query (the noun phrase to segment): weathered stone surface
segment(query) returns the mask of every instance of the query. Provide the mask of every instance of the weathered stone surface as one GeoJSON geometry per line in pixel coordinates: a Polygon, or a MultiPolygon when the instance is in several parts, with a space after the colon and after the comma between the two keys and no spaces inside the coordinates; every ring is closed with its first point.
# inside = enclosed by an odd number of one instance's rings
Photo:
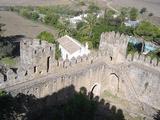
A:
{"type": "MultiPolygon", "coordinates": [[[[15,95],[21,92],[27,94],[32,94],[39,98],[53,93],[57,91],[70,85],[74,85],[75,88],[78,92],[81,87],[86,87],[89,93],[91,91],[96,95],[100,96],[106,89],[115,95],[128,100],[137,104],[144,103],[153,107],[160,109],[160,103],[159,99],[160,87],[159,89],[160,81],[160,64],[156,66],[156,60],[150,61],[149,57],[145,62],[145,56],[136,54],[133,57],[133,61],[131,55],[128,55],[126,61],[126,51],[128,43],[128,37],[124,35],[120,35],[119,33],[112,32],[110,33],[103,33],[101,36],[100,45],[99,47],[100,51],[94,55],[91,55],[86,58],[84,57],[80,57],[77,59],[71,59],[71,61],[63,61],[59,60],[57,65],[54,57],[55,51],[53,45],[48,43],[44,41],[34,40],[25,39],[21,44],[21,65],[19,69],[18,67],[17,73],[11,70],[7,72],[7,79],[5,82],[1,80],[1,85],[0,88],[3,88],[15,95]],[[7,84],[7,88],[2,84],[7,84]],[[16,76],[18,77],[16,81],[16,76]],[[107,59],[110,58],[110,60],[107,59]]],[[[0,79],[4,78],[1,73],[0,75],[0,79]]],[[[57,98],[61,100],[64,96],[61,97],[57,98]]]]}
{"type": "Polygon", "coordinates": [[[4,82],[4,76],[1,72],[0,75],[0,84],[4,82]]]}

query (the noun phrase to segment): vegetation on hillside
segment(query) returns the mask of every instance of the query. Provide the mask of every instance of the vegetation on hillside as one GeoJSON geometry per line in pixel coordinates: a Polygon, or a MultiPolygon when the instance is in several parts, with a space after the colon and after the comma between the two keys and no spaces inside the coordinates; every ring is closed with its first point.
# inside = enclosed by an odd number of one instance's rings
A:
{"type": "Polygon", "coordinates": [[[130,13],[130,20],[133,20],[131,21],[137,20],[138,14],[138,9],[134,8],[131,8],[130,13]]]}
{"type": "Polygon", "coordinates": [[[152,41],[156,39],[157,38],[159,38],[159,42],[160,40],[160,28],[159,28],[155,25],[154,25],[151,23],[147,21],[142,21],[139,26],[135,29],[135,34],[139,36],[143,36],[145,40],[150,41],[152,41]]]}
{"type": "Polygon", "coordinates": [[[37,37],[38,39],[47,41],[47,42],[55,44],[53,43],[55,43],[55,39],[53,35],[51,35],[53,34],[46,31],[44,31],[40,33],[37,37]]]}
{"type": "MultiPolygon", "coordinates": [[[[160,28],[157,26],[148,21],[141,21],[139,25],[135,27],[133,27],[125,26],[124,22],[126,21],[126,18],[133,21],[137,20],[139,16],[139,14],[143,14],[146,13],[147,9],[143,8],[139,11],[135,8],[124,8],[120,9],[120,14],[114,13],[116,12],[108,9],[104,10],[104,15],[100,17],[97,17],[101,10],[99,7],[92,3],[88,5],[88,10],[84,11],[83,13],[87,13],[87,17],[85,17],[83,21],[81,21],[77,24],[76,28],[73,28],[70,24],[69,18],[72,17],[82,14],[82,12],[83,11],[73,9],[67,6],[42,7],[36,7],[34,8],[30,7],[26,7],[12,8],[12,11],[16,11],[26,17],[30,19],[40,21],[48,25],[52,26],[56,28],[58,32],[58,36],[60,37],[67,34],[72,37],[73,37],[78,40],[82,43],[88,42],[89,44],[89,48],[96,49],[98,48],[99,44],[100,36],[102,32],[106,32],[113,31],[123,33],[130,36],[143,37],[145,41],[146,40],[151,42],[153,41],[157,43],[160,43],[160,28]],[[37,13],[38,15],[35,14],[37,13]],[[38,17],[39,14],[39,19],[38,17]]],[[[130,48],[128,49],[135,51],[135,49],[129,49],[134,47],[129,46],[130,48]]]]}

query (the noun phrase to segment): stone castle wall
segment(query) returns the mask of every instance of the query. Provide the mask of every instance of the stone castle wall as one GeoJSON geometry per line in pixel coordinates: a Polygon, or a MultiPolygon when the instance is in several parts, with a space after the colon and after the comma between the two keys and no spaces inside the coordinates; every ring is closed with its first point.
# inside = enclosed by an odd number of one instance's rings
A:
{"type": "Polygon", "coordinates": [[[134,54],[128,54],[126,59],[130,62],[137,62],[137,63],[151,67],[159,71],[160,71],[160,60],[159,62],[157,58],[152,58],[149,56],[142,55],[137,52],[134,54]]]}
{"type": "Polygon", "coordinates": [[[123,34],[121,34],[113,32],[108,32],[110,33],[102,33],[101,37],[100,42],[99,50],[102,51],[107,51],[110,56],[115,63],[119,62],[123,62],[125,61],[125,57],[128,44],[128,36],[126,36],[123,34]]]}
{"type": "MultiPolygon", "coordinates": [[[[13,94],[16,94],[20,92],[27,94],[33,94],[38,97],[44,97],[70,85],[74,85],[77,91],[78,91],[80,87],[86,87],[89,92],[95,87],[94,91],[95,95],[101,95],[106,89],[115,95],[131,101],[138,103],[138,102],[147,104],[153,107],[160,109],[160,104],[158,94],[160,91],[159,87],[160,81],[160,64],[156,59],[150,60],[152,59],[136,53],[132,56],[130,54],[126,57],[126,51],[128,43],[128,36],[118,34],[120,33],[110,32],[112,33],[103,33],[101,36],[99,51],[89,56],[77,57],[79,58],[70,60],[61,61],[63,60],[56,61],[54,58],[54,46],[43,41],[39,41],[35,40],[34,42],[29,41],[27,44],[21,43],[22,45],[21,59],[22,66],[15,70],[10,69],[6,70],[6,75],[4,78],[4,74],[0,74],[0,87],[5,89],[13,94]],[[48,57],[51,58],[48,65],[48,57]],[[27,59],[27,64],[25,67],[25,62],[27,59]],[[43,49],[46,51],[43,54],[43,49]],[[35,65],[36,67],[36,73],[35,70],[35,65]],[[36,54],[34,53],[36,49],[36,54]],[[47,70],[48,66],[50,68],[47,70]],[[53,47],[50,49],[48,48],[53,47]],[[26,46],[29,45],[29,47],[26,46]]],[[[62,98],[66,97],[62,94],[62,98]]]]}
{"type": "Polygon", "coordinates": [[[153,59],[149,56],[144,55],[137,52],[134,54],[128,54],[127,56],[127,50],[128,42],[130,37],[126,35],[118,33],[113,32],[110,32],[106,33],[102,33],[100,43],[99,49],[100,51],[104,51],[108,53],[107,54],[111,57],[114,62],[114,63],[118,63],[122,62],[122,63],[130,61],[128,62],[138,62],[140,64],[146,65],[155,69],[160,70],[160,62],[157,58],[153,58],[153,59]]]}
{"type": "MultiPolygon", "coordinates": [[[[80,57],[80,55],[77,59],[73,58],[69,61],[70,60],[66,60],[64,61],[60,59],[61,60],[56,60],[52,58],[53,60],[54,61],[50,61],[49,68],[51,68],[47,71],[46,65],[47,67],[47,61],[43,60],[46,62],[38,64],[38,59],[37,62],[33,65],[34,66],[26,64],[28,65],[25,67],[24,67],[25,65],[13,70],[14,69],[10,68],[6,69],[6,73],[4,77],[4,75],[0,73],[1,81],[0,87],[3,88],[9,87],[12,86],[25,82],[40,78],[50,74],[59,74],[59,73],[68,69],[73,68],[77,66],[80,66],[82,68],[89,65],[98,60],[104,58],[108,60],[109,60],[109,56],[108,58],[104,55],[108,55],[107,54],[106,52],[97,52],[99,53],[95,53],[88,56],[84,56],[80,57]],[[36,72],[35,69],[35,65],[36,67],[36,72]]],[[[48,57],[43,57],[44,59],[48,57]]],[[[27,59],[29,58],[28,56],[27,59]]]]}

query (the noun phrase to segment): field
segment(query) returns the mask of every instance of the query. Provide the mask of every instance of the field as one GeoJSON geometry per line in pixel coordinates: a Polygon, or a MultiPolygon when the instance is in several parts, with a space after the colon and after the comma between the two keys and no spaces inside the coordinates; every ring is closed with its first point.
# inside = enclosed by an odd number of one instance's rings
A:
{"type": "MultiPolygon", "coordinates": [[[[155,13],[153,14],[160,17],[160,0],[83,0],[86,1],[96,1],[98,5],[99,4],[103,6],[106,6],[108,2],[111,2],[111,5],[117,8],[117,6],[123,6],[127,7],[128,6],[133,7],[133,6],[140,9],[144,7],[146,7],[148,10],[150,12],[155,13]]],[[[74,3],[71,1],[78,1],[76,0],[0,0],[0,6],[29,6],[29,5],[34,6],[55,5],[70,4],[74,3]]]]}
{"type": "Polygon", "coordinates": [[[22,5],[26,6],[30,6],[29,5],[33,6],[37,6],[41,5],[39,6],[50,5],[57,5],[68,4],[71,2],[68,0],[0,0],[0,6],[16,6],[14,5],[19,6],[24,6],[22,5]]]}
{"type": "Polygon", "coordinates": [[[4,36],[15,35],[24,35],[28,37],[35,38],[40,32],[44,31],[48,31],[54,34],[56,33],[54,29],[44,25],[34,22],[30,20],[28,20],[16,14],[16,13],[4,11],[0,11],[0,17],[1,15],[0,22],[1,23],[2,23],[6,24],[4,28],[6,31],[4,32],[4,36]]]}

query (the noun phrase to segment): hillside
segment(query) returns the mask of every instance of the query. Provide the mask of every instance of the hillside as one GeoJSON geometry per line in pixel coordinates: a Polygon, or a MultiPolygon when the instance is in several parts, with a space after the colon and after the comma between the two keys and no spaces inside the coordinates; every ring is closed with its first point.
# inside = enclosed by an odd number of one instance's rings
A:
{"type": "Polygon", "coordinates": [[[127,7],[125,6],[133,6],[140,9],[144,7],[146,7],[148,11],[154,13],[154,15],[159,16],[160,16],[160,0],[112,0],[112,4],[114,5],[123,6],[127,7]]]}
{"type": "MultiPolygon", "coordinates": [[[[146,7],[150,13],[151,12],[155,14],[153,15],[160,16],[160,0],[94,0],[98,3],[103,6],[106,6],[108,2],[111,2],[111,5],[114,6],[126,6],[124,7],[128,6],[133,7],[133,6],[140,9],[144,7],[146,7]]],[[[71,4],[73,0],[0,0],[0,6],[27,6],[29,5],[34,6],[41,6],[54,5],[71,4]]]]}
{"type": "Polygon", "coordinates": [[[47,26],[34,22],[30,20],[28,20],[16,14],[16,13],[4,11],[0,11],[0,17],[1,15],[0,22],[1,23],[5,24],[4,28],[6,31],[4,32],[4,36],[17,35],[24,35],[28,37],[35,38],[36,38],[36,37],[40,32],[44,31],[48,31],[54,34],[55,34],[55,30],[52,30],[54,29],[47,26]]]}
{"type": "Polygon", "coordinates": [[[68,0],[0,0],[0,6],[15,6],[13,5],[21,6],[25,6],[29,5],[33,6],[46,5],[59,5],[64,4],[68,4],[71,2],[68,0]]]}

